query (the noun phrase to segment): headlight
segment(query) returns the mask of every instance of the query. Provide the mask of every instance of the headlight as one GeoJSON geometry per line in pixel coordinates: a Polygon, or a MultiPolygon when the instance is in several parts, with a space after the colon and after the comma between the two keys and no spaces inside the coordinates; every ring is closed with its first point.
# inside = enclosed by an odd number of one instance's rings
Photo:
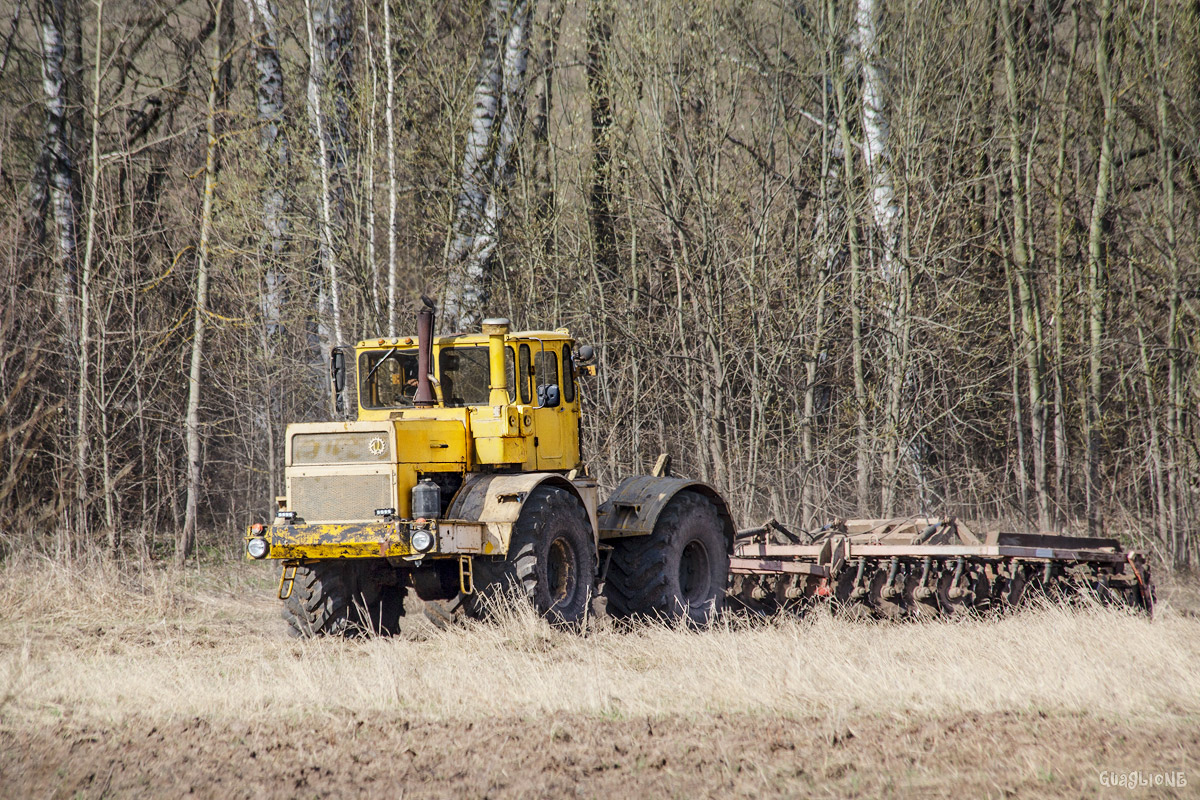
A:
{"type": "Polygon", "coordinates": [[[434,543],[433,536],[429,530],[419,529],[412,532],[410,541],[413,549],[418,552],[423,553],[429,551],[432,547],[434,543]]]}
{"type": "Polygon", "coordinates": [[[247,545],[247,551],[250,556],[256,559],[261,559],[268,553],[269,546],[266,540],[262,538],[251,538],[247,545]]]}

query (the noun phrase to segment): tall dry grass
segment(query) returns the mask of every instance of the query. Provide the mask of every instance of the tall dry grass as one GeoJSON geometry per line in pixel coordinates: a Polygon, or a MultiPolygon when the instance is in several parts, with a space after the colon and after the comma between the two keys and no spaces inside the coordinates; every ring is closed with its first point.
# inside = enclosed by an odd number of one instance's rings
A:
{"type": "Polygon", "coordinates": [[[1166,606],[1154,619],[1096,606],[1038,608],[1004,618],[885,624],[842,619],[823,614],[753,623],[729,617],[705,633],[648,624],[626,632],[603,628],[581,635],[551,629],[525,609],[511,609],[499,624],[478,624],[442,631],[414,619],[402,637],[389,639],[295,641],[286,637],[273,596],[275,575],[260,564],[130,573],[102,563],[83,573],[48,562],[24,561],[0,566],[0,715],[27,718],[63,715],[115,720],[134,715],[244,719],[283,715],[387,712],[428,719],[528,716],[566,712],[619,716],[745,712],[797,716],[863,714],[893,715],[1009,711],[1037,711],[1129,716],[1200,714],[1200,621],[1166,606]]]}

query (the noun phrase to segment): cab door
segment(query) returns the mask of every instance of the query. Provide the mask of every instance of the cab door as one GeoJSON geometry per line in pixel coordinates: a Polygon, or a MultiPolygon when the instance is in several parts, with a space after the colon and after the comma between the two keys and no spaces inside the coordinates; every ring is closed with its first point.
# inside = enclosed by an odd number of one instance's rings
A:
{"type": "Polygon", "coordinates": [[[535,446],[537,453],[537,469],[542,470],[556,470],[568,468],[563,465],[562,429],[563,407],[559,382],[559,351],[551,343],[534,343],[531,378],[533,388],[535,409],[533,413],[534,419],[535,446]]]}

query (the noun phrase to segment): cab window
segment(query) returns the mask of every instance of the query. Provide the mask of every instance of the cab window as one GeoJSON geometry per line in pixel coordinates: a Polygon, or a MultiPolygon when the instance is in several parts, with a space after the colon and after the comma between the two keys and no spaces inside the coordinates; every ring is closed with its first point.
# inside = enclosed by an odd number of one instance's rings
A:
{"type": "Polygon", "coordinates": [[[505,378],[507,389],[509,402],[512,403],[516,402],[517,392],[517,377],[515,367],[514,348],[510,346],[505,348],[505,378]]]}
{"type": "Polygon", "coordinates": [[[574,366],[572,360],[572,353],[570,345],[564,345],[562,361],[563,365],[562,376],[562,396],[565,403],[572,403],[575,399],[574,366]]]}
{"type": "Polygon", "coordinates": [[[360,355],[358,373],[360,380],[360,396],[363,407],[375,409],[411,406],[417,383],[417,349],[393,350],[367,352],[360,355]]]}
{"type": "Polygon", "coordinates": [[[519,352],[519,365],[521,402],[529,405],[532,401],[532,395],[530,389],[529,378],[531,374],[531,352],[529,344],[521,344],[519,352]]]}
{"type": "Polygon", "coordinates": [[[554,407],[559,405],[559,397],[557,356],[553,350],[542,350],[535,353],[534,364],[534,373],[537,395],[537,402],[538,406],[554,407]]]}
{"type": "Polygon", "coordinates": [[[489,362],[489,352],[487,346],[473,346],[469,347],[450,347],[442,348],[438,356],[439,378],[443,404],[447,407],[488,404],[490,397],[489,362]]]}

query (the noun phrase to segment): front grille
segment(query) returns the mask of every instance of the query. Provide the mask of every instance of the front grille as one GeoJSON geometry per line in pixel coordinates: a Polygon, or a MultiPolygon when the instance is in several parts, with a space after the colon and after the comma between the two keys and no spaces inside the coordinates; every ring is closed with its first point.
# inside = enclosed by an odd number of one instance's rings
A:
{"type": "Polygon", "coordinates": [[[376,520],[374,513],[375,509],[394,506],[391,476],[386,473],[365,475],[340,474],[336,475],[304,475],[290,477],[290,494],[291,510],[308,523],[370,522],[376,520]]]}

